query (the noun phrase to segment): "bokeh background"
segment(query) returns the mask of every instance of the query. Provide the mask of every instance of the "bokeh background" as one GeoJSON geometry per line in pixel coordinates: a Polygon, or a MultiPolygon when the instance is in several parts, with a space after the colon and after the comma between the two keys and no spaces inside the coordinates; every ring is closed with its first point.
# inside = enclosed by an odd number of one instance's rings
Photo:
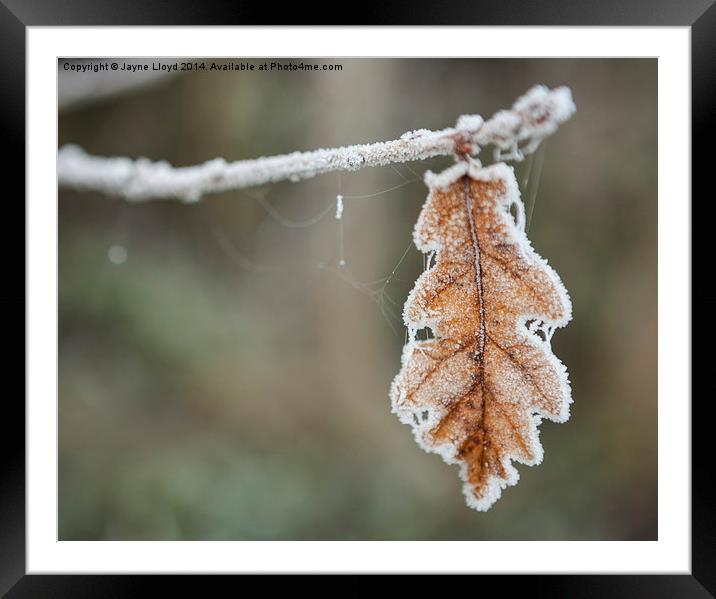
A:
{"type": "Polygon", "coordinates": [[[421,173],[452,164],[445,158],[212,195],[191,206],[164,200],[134,205],[98,194],[59,190],[59,539],[306,540],[656,540],[657,536],[657,62],[652,59],[334,59],[344,70],[309,72],[189,72],[130,81],[118,74],[72,73],[59,69],[59,144],[76,143],[93,154],[143,156],[189,166],[221,155],[228,160],[396,138],[409,129],[449,127],[463,113],[493,114],[537,83],[571,86],[578,111],[534,158],[516,167],[526,200],[535,199],[529,234],[535,249],[557,269],[574,303],[574,321],[554,334],[552,348],[569,369],[574,402],[568,424],[542,423],[545,462],[534,468],[518,465],[522,480],[485,514],[466,508],[456,468],[419,449],[408,428],[391,415],[388,392],[406,335],[400,317],[402,303],[423,266],[423,256],[411,244],[411,231],[426,195],[421,173]],[[346,195],[343,221],[335,220],[335,195],[346,195]]]}

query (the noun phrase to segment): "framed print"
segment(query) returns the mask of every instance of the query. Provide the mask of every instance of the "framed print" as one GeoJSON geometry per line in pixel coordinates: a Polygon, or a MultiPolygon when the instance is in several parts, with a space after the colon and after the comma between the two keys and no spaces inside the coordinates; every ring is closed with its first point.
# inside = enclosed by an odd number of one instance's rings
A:
{"type": "MultiPolygon", "coordinates": [[[[360,25],[339,25],[309,11],[294,25],[269,24],[265,7],[163,7],[74,2],[69,7],[6,1],[0,8],[5,86],[2,115],[9,146],[5,175],[14,185],[6,203],[24,223],[24,241],[6,237],[7,252],[24,244],[23,291],[6,292],[5,307],[25,312],[25,368],[25,408],[12,401],[8,422],[25,421],[25,437],[6,436],[2,583],[9,596],[141,593],[151,581],[137,574],[386,573],[481,574],[488,585],[543,590],[544,596],[714,596],[714,522],[707,450],[708,398],[692,392],[691,372],[708,372],[709,350],[691,350],[692,335],[708,336],[714,295],[708,289],[707,215],[692,211],[690,198],[706,181],[709,152],[697,144],[710,132],[715,11],[710,2],[633,6],[626,12],[606,4],[548,2],[435,9],[419,4],[407,11],[387,4],[360,25]]],[[[182,576],[182,586],[204,584],[182,576]]]]}

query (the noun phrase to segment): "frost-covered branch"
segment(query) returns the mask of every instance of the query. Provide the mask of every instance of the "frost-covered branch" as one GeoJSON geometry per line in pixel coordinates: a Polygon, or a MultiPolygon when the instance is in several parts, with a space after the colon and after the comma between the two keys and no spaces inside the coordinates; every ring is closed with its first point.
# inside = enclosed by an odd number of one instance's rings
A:
{"type": "Polygon", "coordinates": [[[102,192],[132,201],[173,198],[188,202],[198,201],[204,194],[254,186],[285,180],[297,181],[328,172],[347,171],[425,159],[440,155],[477,155],[483,147],[494,146],[496,160],[521,160],[525,154],[533,152],[544,138],[554,133],[560,124],[569,119],[575,110],[570,90],[566,86],[551,90],[543,86],[535,86],[516,101],[511,109],[500,111],[486,122],[478,115],[460,116],[455,127],[436,131],[424,129],[406,133],[397,140],[290,154],[231,162],[218,158],[197,166],[175,167],[164,161],[153,162],[145,158],[135,160],[124,157],[109,158],[90,156],[77,146],[65,146],[58,151],[58,185],[102,192]]]}

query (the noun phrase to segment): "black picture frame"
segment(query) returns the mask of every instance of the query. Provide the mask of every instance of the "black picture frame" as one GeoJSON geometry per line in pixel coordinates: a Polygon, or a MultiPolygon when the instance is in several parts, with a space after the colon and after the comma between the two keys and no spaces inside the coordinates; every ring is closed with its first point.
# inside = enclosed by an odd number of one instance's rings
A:
{"type": "MultiPolygon", "coordinates": [[[[4,162],[6,228],[3,233],[5,283],[1,299],[6,333],[23,334],[23,350],[6,344],[5,372],[14,378],[25,372],[25,319],[14,315],[25,311],[25,264],[12,259],[24,245],[25,210],[19,198],[25,195],[25,43],[27,26],[98,25],[195,25],[342,24],[342,17],[321,5],[283,4],[280,10],[268,3],[215,1],[85,0],[0,0],[0,75],[4,83],[0,98],[0,120],[6,152],[4,162]]],[[[580,0],[546,0],[486,2],[461,0],[445,5],[429,2],[385,0],[375,5],[362,4],[354,16],[363,25],[452,25],[691,26],[692,47],[692,196],[705,196],[692,223],[693,255],[692,285],[694,337],[713,338],[716,292],[711,291],[707,275],[693,276],[701,272],[709,273],[709,231],[697,232],[698,227],[708,227],[714,210],[707,161],[711,160],[709,146],[716,103],[716,8],[711,0],[633,2],[580,0]]],[[[713,459],[708,450],[712,394],[692,394],[692,575],[594,575],[484,576],[479,589],[483,594],[494,586],[502,592],[523,590],[533,596],[568,597],[655,597],[701,598],[716,597],[716,495],[710,483],[713,459]]],[[[127,597],[161,584],[165,593],[171,577],[131,576],[25,575],[25,411],[18,392],[5,394],[5,430],[2,436],[2,515],[0,531],[0,589],[7,597],[127,597]]],[[[710,351],[693,349],[692,374],[709,372],[710,351]]],[[[206,594],[206,581],[184,576],[178,582],[185,592],[206,594]]],[[[362,581],[350,586],[352,591],[361,590],[362,581]]]]}

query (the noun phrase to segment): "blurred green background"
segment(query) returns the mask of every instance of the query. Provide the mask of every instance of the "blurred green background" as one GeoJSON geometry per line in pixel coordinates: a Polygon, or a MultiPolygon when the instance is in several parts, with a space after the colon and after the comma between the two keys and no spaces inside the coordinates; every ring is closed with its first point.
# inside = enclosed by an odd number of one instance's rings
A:
{"type": "Polygon", "coordinates": [[[134,204],[92,193],[59,190],[59,539],[64,540],[140,539],[461,540],[651,540],[657,538],[657,72],[656,59],[332,59],[344,66],[341,72],[187,72],[130,89],[102,92],[97,73],[60,73],[59,144],[77,143],[90,153],[163,159],[189,166],[221,155],[228,160],[395,138],[414,128],[448,128],[464,112],[491,116],[536,83],[571,86],[578,113],[545,144],[540,178],[536,158],[516,167],[525,195],[536,197],[529,235],[535,249],[557,269],[574,302],[574,320],[554,335],[552,348],[569,369],[574,402],[568,424],[542,423],[543,464],[534,468],[518,465],[521,477],[486,514],[466,508],[456,468],[417,447],[409,429],[390,413],[389,385],[398,368],[405,335],[399,312],[424,258],[411,244],[411,231],[426,195],[421,173],[452,164],[445,158],[208,196],[194,206],[167,201],[134,204]],[[343,221],[334,219],[335,195],[346,195],[343,221]]]}

